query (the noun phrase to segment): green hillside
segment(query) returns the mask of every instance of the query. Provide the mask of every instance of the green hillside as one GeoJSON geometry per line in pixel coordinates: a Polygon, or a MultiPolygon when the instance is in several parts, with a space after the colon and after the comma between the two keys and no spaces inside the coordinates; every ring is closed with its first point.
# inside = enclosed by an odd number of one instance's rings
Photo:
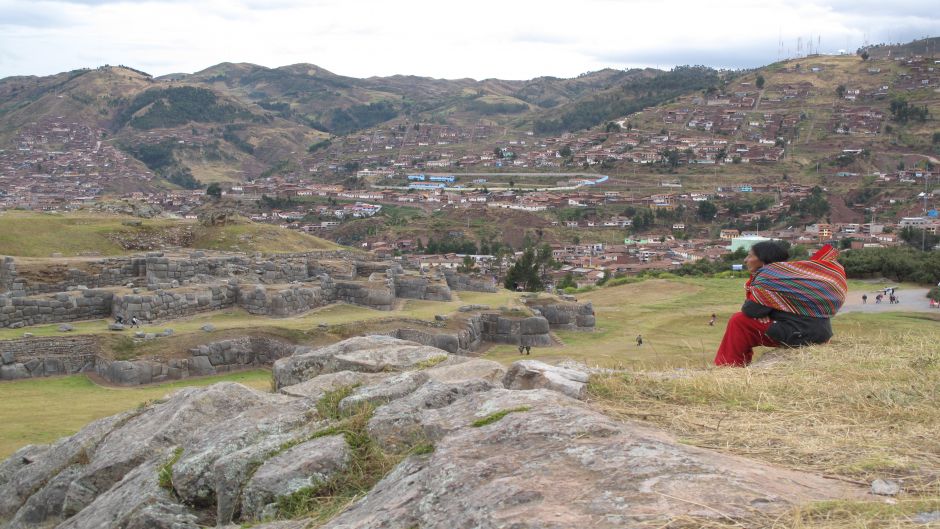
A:
{"type": "Polygon", "coordinates": [[[313,236],[269,225],[245,222],[223,226],[203,226],[197,222],[165,219],[142,220],[130,217],[83,213],[55,214],[10,211],[0,214],[0,254],[28,257],[46,257],[58,252],[64,256],[97,255],[120,255],[150,249],[160,249],[168,245],[199,249],[278,253],[341,248],[335,244],[313,236]]]}

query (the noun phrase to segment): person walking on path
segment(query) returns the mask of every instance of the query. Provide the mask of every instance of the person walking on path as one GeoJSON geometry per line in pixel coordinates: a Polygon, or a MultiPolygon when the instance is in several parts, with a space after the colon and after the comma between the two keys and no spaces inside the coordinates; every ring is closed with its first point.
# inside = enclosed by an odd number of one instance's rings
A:
{"type": "Polygon", "coordinates": [[[138,328],[140,327],[139,320],[135,317],[137,316],[132,316],[131,321],[131,327],[134,328],[138,328]]]}
{"type": "Polygon", "coordinates": [[[808,260],[788,262],[789,254],[787,249],[769,240],[753,245],[744,263],[752,275],[745,285],[746,299],[741,310],[729,319],[725,333],[714,360],[717,366],[746,366],[752,361],[754,346],[783,347],[798,347],[809,344],[827,342],[833,335],[830,318],[836,314],[845,301],[847,286],[844,268],[837,262],[838,250],[827,244],[808,260]]]}
{"type": "Polygon", "coordinates": [[[712,313],[708,325],[710,326],[714,326],[717,317],[715,313],[712,313]]]}
{"type": "Polygon", "coordinates": [[[641,334],[636,337],[636,343],[637,347],[641,347],[643,344],[643,339],[641,334]]]}
{"type": "Polygon", "coordinates": [[[867,304],[867,300],[868,298],[867,294],[863,294],[862,297],[863,304],[867,304]]]}

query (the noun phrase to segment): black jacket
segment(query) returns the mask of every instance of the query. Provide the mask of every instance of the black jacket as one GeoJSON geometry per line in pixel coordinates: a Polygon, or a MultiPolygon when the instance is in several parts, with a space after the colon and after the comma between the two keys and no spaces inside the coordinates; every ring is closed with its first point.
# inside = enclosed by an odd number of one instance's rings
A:
{"type": "Polygon", "coordinates": [[[771,325],[766,333],[771,338],[787,346],[797,347],[809,344],[826,343],[833,335],[830,318],[818,318],[794,314],[770,308],[759,304],[753,301],[746,300],[741,310],[746,316],[753,318],[769,317],[772,321],[771,325]]]}

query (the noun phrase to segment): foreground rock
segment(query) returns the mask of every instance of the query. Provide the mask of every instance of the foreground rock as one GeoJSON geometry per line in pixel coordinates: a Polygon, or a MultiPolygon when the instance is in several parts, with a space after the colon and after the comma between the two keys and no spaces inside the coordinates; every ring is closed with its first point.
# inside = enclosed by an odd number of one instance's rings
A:
{"type": "MultiPolygon", "coordinates": [[[[364,441],[392,455],[422,446],[424,454],[407,457],[363,498],[327,524],[330,528],[587,527],[627,527],[653,522],[663,525],[679,516],[715,518],[779,512],[806,501],[866,497],[866,491],[847,484],[680,444],[661,432],[637,424],[617,422],[591,410],[573,397],[582,397],[587,374],[531,361],[517,362],[507,373],[492,361],[447,355],[441,350],[387,337],[364,337],[314,350],[304,349],[276,364],[275,374],[282,394],[263,393],[230,383],[181,390],[160,403],[92,423],[73,436],[49,446],[26,446],[0,465],[0,528],[190,528],[255,523],[278,516],[278,504],[357,469],[364,441]],[[317,400],[338,388],[346,398],[317,400]],[[343,410],[360,418],[357,427],[343,418],[343,410]]],[[[270,529],[293,529],[307,524],[304,520],[252,525],[270,529]]]]}
{"type": "Polygon", "coordinates": [[[385,336],[368,336],[349,339],[329,346],[314,350],[301,348],[293,356],[281,359],[275,362],[273,369],[275,384],[278,389],[303,382],[319,375],[347,370],[375,373],[386,371],[397,371],[415,367],[426,362],[432,362],[446,358],[448,353],[439,349],[385,336]]]}
{"type": "Polygon", "coordinates": [[[586,395],[586,386],[590,376],[586,373],[575,369],[554,366],[535,360],[524,360],[513,363],[503,380],[504,386],[510,389],[537,389],[542,388],[554,390],[576,399],[583,399],[586,395]]]}

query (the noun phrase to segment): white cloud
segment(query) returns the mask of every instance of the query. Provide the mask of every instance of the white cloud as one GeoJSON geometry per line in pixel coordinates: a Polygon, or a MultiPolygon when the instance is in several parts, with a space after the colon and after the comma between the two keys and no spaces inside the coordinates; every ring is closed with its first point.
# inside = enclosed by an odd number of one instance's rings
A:
{"type": "Polygon", "coordinates": [[[940,21],[933,2],[905,0],[889,4],[872,0],[813,2],[790,0],[727,0],[721,3],[671,0],[584,0],[576,4],[557,0],[501,2],[486,0],[460,3],[423,0],[391,1],[289,0],[70,0],[48,1],[0,0],[0,76],[50,73],[99,64],[126,64],[157,74],[199,70],[223,61],[250,62],[270,67],[303,62],[313,63],[340,74],[358,76],[405,74],[452,78],[460,77],[522,79],[543,75],[570,76],[604,67],[659,66],[700,63],[722,67],[753,67],[777,60],[782,45],[784,55],[796,53],[797,41],[820,43],[822,52],[856,48],[865,42],[900,41],[940,34],[940,21]]]}

